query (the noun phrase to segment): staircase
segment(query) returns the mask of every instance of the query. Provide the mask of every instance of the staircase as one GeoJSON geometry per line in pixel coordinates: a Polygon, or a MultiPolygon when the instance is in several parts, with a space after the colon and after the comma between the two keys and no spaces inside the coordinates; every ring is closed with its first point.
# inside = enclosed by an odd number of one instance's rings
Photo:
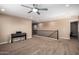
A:
{"type": "Polygon", "coordinates": [[[59,39],[58,36],[58,30],[54,31],[47,37],[56,38],[54,39],[59,39]]]}
{"type": "Polygon", "coordinates": [[[35,35],[43,36],[52,38],[59,39],[59,35],[58,30],[35,30],[36,34],[35,35]]]}

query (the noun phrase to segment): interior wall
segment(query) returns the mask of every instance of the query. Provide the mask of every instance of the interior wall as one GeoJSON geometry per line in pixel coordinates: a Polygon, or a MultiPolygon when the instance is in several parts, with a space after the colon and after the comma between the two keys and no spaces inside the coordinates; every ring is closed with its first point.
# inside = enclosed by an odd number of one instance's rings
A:
{"type": "Polygon", "coordinates": [[[16,33],[16,31],[20,31],[28,33],[27,34],[27,38],[32,38],[32,21],[31,21],[27,19],[20,18],[12,16],[4,15],[0,15],[0,43],[3,42],[9,42],[11,38],[11,33],[16,33]]]}
{"type": "Polygon", "coordinates": [[[57,30],[56,22],[55,21],[51,22],[50,21],[48,22],[42,22],[38,24],[38,30],[57,30]]]}
{"type": "Polygon", "coordinates": [[[59,38],[62,39],[70,39],[70,24],[69,20],[65,19],[62,19],[58,20],[56,24],[59,32],[59,38]]]}
{"type": "Polygon", "coordinates": [[[78,40],[79,38],[79,20],[78,22],[78,40]]]}

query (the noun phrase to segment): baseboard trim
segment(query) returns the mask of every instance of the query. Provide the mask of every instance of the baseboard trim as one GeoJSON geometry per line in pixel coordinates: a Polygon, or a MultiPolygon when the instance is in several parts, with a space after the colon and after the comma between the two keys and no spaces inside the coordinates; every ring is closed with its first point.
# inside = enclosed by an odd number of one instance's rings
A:
{"type": "Polygon", "coordinates": [[[9,43],[7,42],[1,42],[0,45],[9,43]]]}
{"type": "MultiPolygon", "coordinates": [[[[12,42],[1,42],[0,45],[10,43],[12,42]]],[[[30,39],[32,38],[27,38],[27,40],[30,39]]],[[[19,40],[13,40],[16,41],[21,41],[19,40]]],[[[24,39],[23,38],[23,40],[24,40],[24,39]]]]}
{"type": "Polygon", "coordinates": [[[58,39],[66,39],[70,40],[70,38],[61,37],[58,39]]]}

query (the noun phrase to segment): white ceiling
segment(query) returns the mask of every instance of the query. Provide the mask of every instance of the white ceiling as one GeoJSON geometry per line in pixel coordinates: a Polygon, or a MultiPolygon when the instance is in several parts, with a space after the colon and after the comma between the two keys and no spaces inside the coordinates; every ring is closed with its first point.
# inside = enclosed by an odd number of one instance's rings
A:
{"type": "MultiPolygon", "coordinates": [[[[31,13],[26,13],[31,10],[28,8],[23,7],[19,4],[0,4],[0,9],[2,9],[2,8],[6,10],[3,12],[0,11],[0,13],[11,15],[21,17],[32,19],[33,21],[37,22],[49,20],[49,19],[62,16],[66,16],[79,15],[79,4],[71,4],[70,7],[66,7],[65,4],[39,4],[38,7],[41,8],[48,8],[48,11],[40,11],[41,14],[39,15],[33,12],[31,13]]],[[[32,8],[32,4],[26,4],[24,5],[31,6],[32,8]]]]}

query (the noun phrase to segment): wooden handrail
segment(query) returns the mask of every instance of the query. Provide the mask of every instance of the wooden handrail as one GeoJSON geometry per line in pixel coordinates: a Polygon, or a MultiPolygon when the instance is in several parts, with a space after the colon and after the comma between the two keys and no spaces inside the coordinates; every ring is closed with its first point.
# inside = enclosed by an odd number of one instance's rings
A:
{"type": "Polygon", "coordinates": [[[48,36],[49,37],[50,37],[56,33],[57,33],[57,39],[59,39],[59,34],[57,29],[56,31],[55,31],[48,36]]]}
{"type": "Polygon", "coordinates": [[[48,36],[49,37],[50,37],[55,33],[58,31],[55,31],[48,36]]]}

